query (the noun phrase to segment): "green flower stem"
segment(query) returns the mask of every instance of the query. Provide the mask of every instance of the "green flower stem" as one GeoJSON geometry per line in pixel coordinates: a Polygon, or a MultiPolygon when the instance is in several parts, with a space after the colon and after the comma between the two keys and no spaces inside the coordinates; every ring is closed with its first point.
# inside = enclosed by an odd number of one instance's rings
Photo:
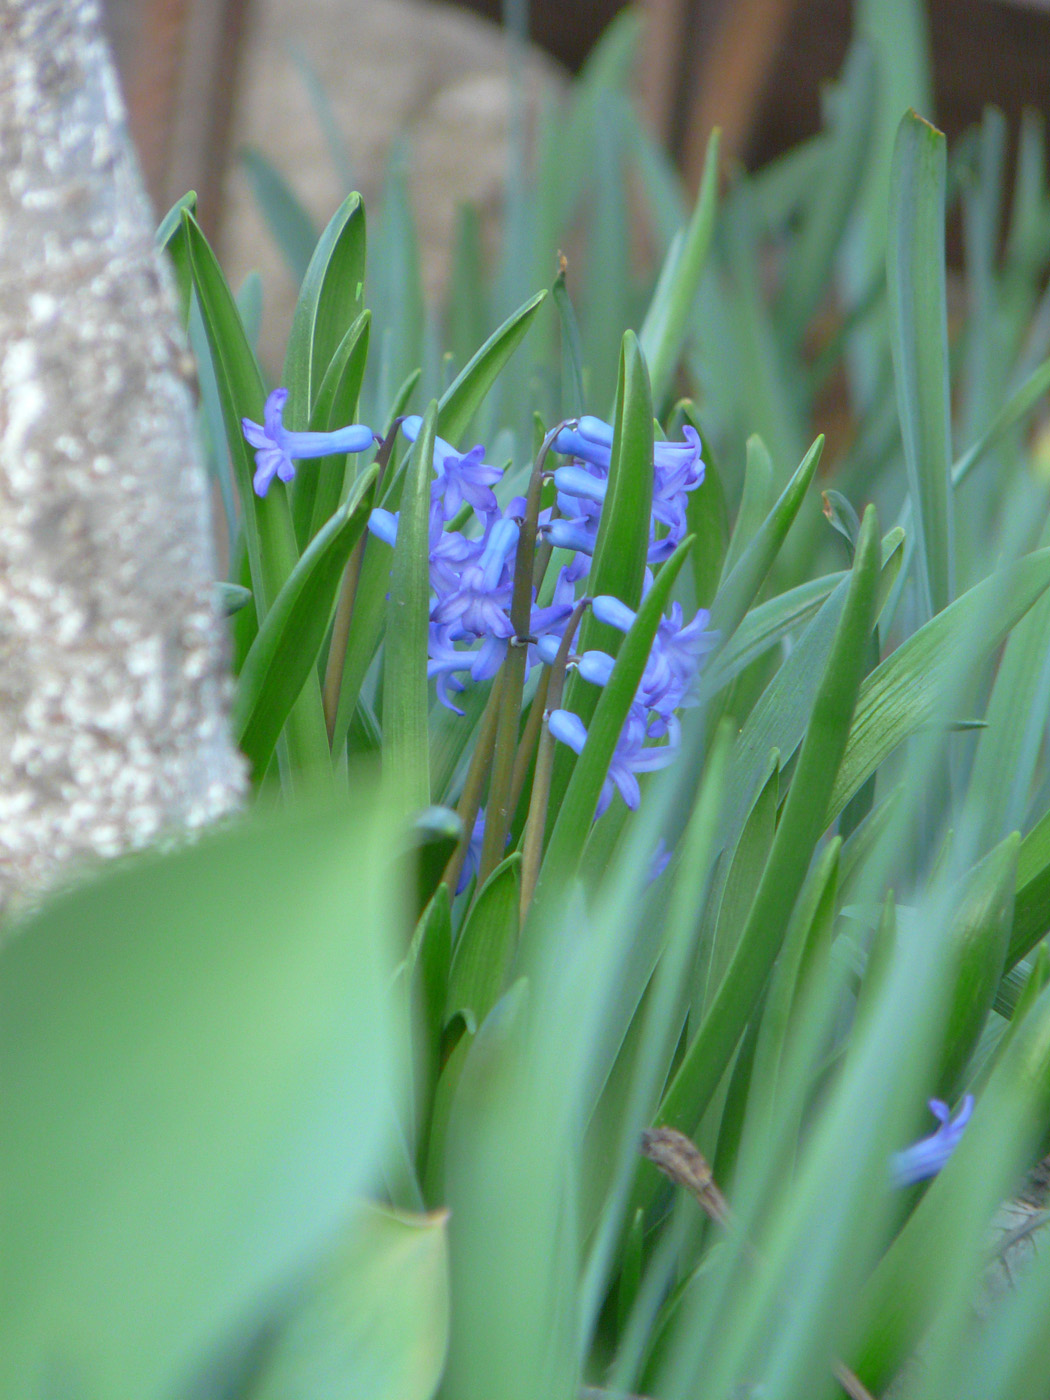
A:
{"type": "Polygon", "coordinates": [[[543,715],[548,703],[547,697],[550,678],[550,668],[545,667],[536,689],[515,758],[512,778],[509,811],[512,815],[516,814],[528,772],[538,742],[543,715]]]}
{"type": "Polygon", "coordinates": [[[529,484],[525,514],[518,541],[510,619],[514,632],[503,667],[504,681],[494,751],[478,883],[479,890],[502,859],[510,818],[510,798],[524,684],[532,604],[538,518],[543,481],[543,469],[551,444],[564,424],[558,423],[544,438],[535,462],[529,484]]]}
{"type": "Polygon", "coordinates": [[[504,679],[504,670],[500,669],[495,678],[478,729],[474,748],[463,789],[456,809],[463,826],[463,835],[447,866],[442,879],[453,895],[466,855],[484,790],[484,785],[490,769],[504,679]]]}
{"type": "Polygon", "coordinates": [[[336,611],[326,667],[323,691],[323,702],[329,745],[333,742],[339,699],[351,624],[362,562],[367,539],[367,529],[354,547],[345,569],[336,611]]]}
{"type": "Polygon", "coordinates": [[[586,598],[579,601],[568,623],[552,667],[544,677],[548,684],[546,705],[538,705],[540,698],[539,690],[533,704],[542,720],[542,732],[540,736],[525,836],[520,877],[520,920],[523,925],[532,899],[542,859],[547,813],[555,749],[555,742],[546,721],[550,710],[560,707],[570,650],[578,627],[590,599],[586,598]]]}
{"type": "MultiPolygon", "coordinates": [[[[323,691],[323,704],[329,745],[333,742],[351,625],[368,533],[366,528],[347,562],[336,611],[326,667],[323,691]]],[[[401,418],[396,418],[378,450],[375,459],[380,466],[373,499],[378,503],[380,490],[401,422],[401,418]]]]}

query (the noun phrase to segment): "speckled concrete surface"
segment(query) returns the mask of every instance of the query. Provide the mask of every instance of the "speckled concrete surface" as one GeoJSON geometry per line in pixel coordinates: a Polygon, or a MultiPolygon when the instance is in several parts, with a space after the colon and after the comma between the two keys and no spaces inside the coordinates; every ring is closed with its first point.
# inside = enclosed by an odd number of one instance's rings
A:
{"type": "Polygon", "coordinates": [[[42,0],[0,10],[0,903],[46,886],[83,858],[112,855],[151,843],[168,831],[196,827],[235,806],[244,788],[243,764],[230,742],[224,636],[212,596],[214,573],[203,472],[195,457],[189,364],[166,272],[153,246],[152,221],[123,127],[123,108],[92,0],[42,0]]]}

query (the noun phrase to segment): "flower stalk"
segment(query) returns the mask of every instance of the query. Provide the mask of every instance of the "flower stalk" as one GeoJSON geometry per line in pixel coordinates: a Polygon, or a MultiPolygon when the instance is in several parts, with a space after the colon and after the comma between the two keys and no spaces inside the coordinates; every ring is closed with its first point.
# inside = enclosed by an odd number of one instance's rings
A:
{"type": "Polygon", "coordinates": [[[510,799],[527,660],[528,637],[530,632],[537,530],[546,458],[554,441],[565,425],[560,423],[547,433],[537,455],[530,478],[525,511],[518,538],[510,616],[514,631],[503,666],[504,677],[494,750],[485,829],[478,879],[479,889],[502,858],[510,819],[510,799]]]}
{"type": "Polygon", "coordinates": [[[577,629],[590,600],[584,597],[577,605],[567,625],[549,674],[546,704],[538,710],[542,721],[523,849],[520,890],[520,922],[524,924],[537,882],[542,857],[556,741],[550,731],[548,720],[550,710],[560,707],[569,657],[577,629]]]}

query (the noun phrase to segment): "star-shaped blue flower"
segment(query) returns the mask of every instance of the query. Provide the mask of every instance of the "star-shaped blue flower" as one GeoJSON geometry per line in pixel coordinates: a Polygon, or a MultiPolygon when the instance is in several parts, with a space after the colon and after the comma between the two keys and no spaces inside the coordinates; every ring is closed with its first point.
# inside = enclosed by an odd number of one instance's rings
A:
{"type": "Polygon", "coordinates": [[[260,425],[248,418],[242,418],[242,431],[247,441],[255,450],[256,470],[253,480],[254,491],[260,497],[265,497],[275,476],[286,483],[293,479],[295,474],[294,461],[343,453],[356,453],[366,450],[376,440],[372,429],[364,425],[352,425],[330,432],[292,432],[283,427],[283,412],[288,396],[287,388],[277,388],[269,395],[264,406],[264,424],[260,425]]]}

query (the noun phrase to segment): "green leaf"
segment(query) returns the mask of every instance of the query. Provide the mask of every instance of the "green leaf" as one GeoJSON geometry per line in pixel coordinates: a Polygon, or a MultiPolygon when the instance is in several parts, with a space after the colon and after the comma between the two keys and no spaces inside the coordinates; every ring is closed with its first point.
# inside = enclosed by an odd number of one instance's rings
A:
{"type": "MultiPolygon", "coordinates": [[[[634,332],[626,331],[622,338],[613,420],[613,437],[607,492],[601,513],[592,564],[588,577],[588,592],[593,595],[612,595],[634,609],[640,600],[649,543],[654,471],[654,430],[647,370],[634,332]]],[[[615,657],[622,643],[621,633],[586,613],[580,625],[576,650],[601,649],[615,657]]],[[[586,726],[599,702],[597,689],[574,674],[566,688],[565,708],[577,713],[586,726]]],[[[559,744],[552,778],[549,810],[557,811],[561,806],[574,762],[570,751],[559,744]]]]}
{"type": "Polygon", "coordinates": [[[985,432],[958,458],[952,469],[952,485],[957,488],[981,461],[1002,442],[1011,430],[1029,414],[1050,389],[1050,360],[1046,360],[1034,370],[1012,394],[985,432]]]}
{"type": "Polygon", "coordinates": [[[781,495],[729,574],[722,582],[711,608],[712,627],[719,631],[724,643],[732,636],[748,610],[771,567],[801,506],[817,468],[825,440],[821,435],[815,441],[781,495]]]}
{"type": "MultiPolygon", "coordinates": [[[[243,416],[262,423],[265,390],[259,365],[248,342],[234,299],[213,253],[196,222],[184,209],[182,217],[196,293],[209,343],[229,449],[241,505],[241,516],[250,569],[251,585],[256,614],[261,625],[299,559],[285,485],[275,481],[264,499],[253,491],[253,454],[244,438],[241,426],[243,416]]],[[[318,679],[308,680],[287,721],[287,749],[292,773],[326,774],[330,767],[330,755],[318,679]]]]}
{"type": "Polygon", "coordinates": [[[824,970],[816,965],[830,950],[835,913],[841,840],[837,837],[829,841],[817,857],[793,909],[781,949],[771,975],[760,1024],[752,1068],[744,1134],[747,1147],[754,1151],[754,1144],[767,1142],[773,1130],[779,1098],[791,1098],[781,1077],[786,1074],[786,1052],[794,1018],[796,1022],[806,1001],[801,991],[806,977],[824,970]]]}
{"type": "Polygon", "coordinates": [[[874,670],[863,684],[846,753],[830,800],[828,822],[834,820],[846,803],[883,761],[903,741],[934,716],[947,669],[962,653],[971,656],[974,665],[997,646],[1050,584],[1050,550],[1044,549],[1022,558],[983,581],[915,633],[874,670]]]}
{"type": "Polygon", "coordinates": [[[0,1068],[5,1093],[0,1220],[6,1264],[0,1274],[0,1393],[35,1395],[51,1367],[60,1363],[68,1391],[120,1400],[164,1400],[185,1384],[187,1369],[221,1345],[324,1249],[344,1216],[348,1195],[368,1189],[381,1144],[394,1050],[387,1034],[384,988],[396,916],[388,849],[390,824],[366,786],[358,787],[355,807],[255,817],[172,852],[111,864],[94,882],[50,902],[0,949],[0,1068]]]}
{"type": "Polygon", "coordinates": [[[947,934],[951,971],[954,977],[944,1041],[945,1050],[936,1088],[939,1097],[953,1099],[988,1015],[1003,973],[1013,915],[1020,835],[1013,832],[973,869],[966,881],[947,934]]]}
{"type": "Polygon", "coordinates": [[[845,571],[810,580],[751,609],[746,615],[727,646],[712,662],[708,679],[712,688],[721,688],[785,636],[812,618],[826,599],[848,576],[845,571]]]}
{"type": "Polygon", "coordinates": [[[443,1025],[452,953],[450,893],[447,884],[440,883],[419,921],[409,953],[409,961],[413,975],[413,987],[427,1045],[436,1053],[443,1025]]]}
{"type": "Polygon", "coordinates": [[[362,685],[375,656],[382,635],[387,606],[393,552],[389,546],[372,535],[365,542],[339,696],[339,702],[332,740],[332,751],[337,754],[344,748],[360,695],[362,685]]]}
{"type": "Polygon", "coordinates": [[[694,1023],[698,1024],[722,981],[736,946],[736,941],[743,929],[773,841],[780,791],[779,755],[775,749],[770,756],[770,774],[760,789],[733,851],[725,851],[723,859],[729,861],[719,902],[710,947],[705,952],[702,986],[698,978],[693,1000],[694,1023]]]}
{"type": "Polygon", "coordinates": [[[190,216],[195,216],[197,199],[196,192],[190,190],[174,204],[159,225],[155,235],[155,243],[158,248],[168,253],[173,266],[180,317],[184,329],[188,328],[192,290],[192,277],[182,216],[184,209],[190,216]]]}
{"type": "MultiPolygon", "coordinates": [[[[622,341],[607,493],[602,508],[588,585],[592,594],[610,594],[634,609],[640,600],[649,542],[654,466],[653,417],[648,375],[639,343],[632,331],[626,331],[622,341]]],[[[614,648],[620,639],[614,630],[588,619],[581,631],[581,649],[608,641],[614,648]]]]}
{"type": "Polygon", "coordinates": [[[261,371],[246,336],[232,293],[213,253],[195,220],[183,209],[182,217],[193,278],[206,330],[216,376],[230,456],[234,466],[251,569],[252,590],[261,619],[269,609],[297,560],[286,491],[276,481],[265,498],[256,497],[252,485],[254,469],[253,454],[242,433],[241,420],[245,416],[262,423],[265,392],[261,371]]]}
{"type": "MultiPolygon", "coordinates": [[[[302,278],[285,355],[282,382],[289,392],[284,418],[290,430],[328,431],[351,422],[356,409],[368,349],[370,320],[363,319],[361,308],[366,260],[365,212],[360,195],[353,193],[343,201],[316,244],[302,278]]],[[[339,466],[346,455],[324,459],[298,470],[292,491],[293,515],[299,547],[304,549],[316,522],[318,528],[337,506],[343,481],[339,466]]]]}
{"type": "Polygon", "coordinates": [[[934,1312],[943,1290],[946,1270],[968,1256],[978,1268],[987,1250],[987,1228],[1002,1199],[1010,1193],[1050,1122],[1050,988],[1042,993],[1000,1060],[955,1151],[881,1261],[860,1297],[856,1314],[857,1360],[854,1368],[867,1387],[881,1391],[934,1312]]]}
{"type": "Polygon", "coordinates": [[[743,494],[722,570],[722,579],[729,575],[746,547],[752,540],[774,504],[773,464],[765,445],[758,435],[753,434],[747,439],[745,472],[743,494]]]}
{"type": "MultiPolygon", "coordinates": [[[[1011,830],[1022,827],[1028,810],[1033,781],[1039,766],[1046,712],[1050,704],[1050,595],[1045,593],[1015,627],[1005,647],[986,710],[987,728],[978,739],[967,794],[967,810],[977,829],[981,848],[998,841],[1011,830]]],[[[1041,543],[1050,544],[1050,527],[1044,529],[1041,543]]]]}
{"type": "Polygon", "coordinates": [[[415,818],[410,830],[410,845],[415,864],[415,875],[417,886],[417,908],[420,914],[427,908],[439,887],[442,875],[463,834],[463,825],[455,811],[447,807],[433,806],[426,809],[415,818]]]}
{"type": "Polygon", "coordinates": [[[462,202],[457,209],[453,240],[452,262],[445,309],[446,347],[457,366],[465,365],[476,347],[484,338],[489,319],[485,281],[485,262],[482,243],[481,217],[477,205],[462,202]]]}
{"type": "Polygon", "coordinates": [[[360,194],[351,194],[340,206],[316,244],[303,276],[287,345],[282,381],[289,393],[285,414],[288,428],[304,431],[310,424],[318,392],[327,369],[360,312],[365,269],[365,216],[360,194]]]}
{"type": "Polygon", "coordinates": [[[1049,810],[1023,839],[1019,852],[1014,915],[1006,961],[1007,968],[1014,967],[1050,930],[1050,812],[1049,810]]]}
{"type": "Polygon", "coordinates": [[[602,690],[588,730],[587,742],[577,760],[563,800],[558,804],[556,819],[538,879],[527,926],[541,926],[548,907],[561,898],[578,865],[614,751],[645,668],[661,616],[692,541],[687,537],[663,566],[621,644],[611,677],[602,690]]]}
{"type": "Polygon", "coordinates": [[[754,1009],[780,947],[791,909],[802,887],[816,841],[827,824],[827,802],[843,756],[860,685],[868,641],[874,623],[879,571],[879,546],[875,511],[867,508],[849,586],[776,835],[746,923],[725,976],[664,1097],[656,1120],[692,1132],[703,1114],[754,1009]]]}
{"type": "MultiPolygon", "coordinates": [[[[748,813],[757,784],[764,781],[769,752],[779,750],[782,767],[790,761],[803,737],[845,599],[851,577],[845,573],[829,594],[747,717],[731,761],[730,791],[734,794],[724,819],[729,844],[748,813]]],[[[902,535],[897,528],[888,532],[882,542],[883,562],[878,584],[877,611],[883,607],[900,567],[902,535]]],[[[702,683],[714,690],[722,685],[718,656],[711,665],[710,679],[702,683]]],[[[764,608],[758,608],[741,625],[740,634],[745,637],[750,617],[760,619],[764,608]]]]}
{"type": "Polygon", "coordinates": [[[687,531],[694,536],[691,564],[695,595],[698,606],[709,607],[717,590],[728,540],[728,516],[723,482],[708,441],[687,405],[683,414],[702,435],[702,459],[705,465],[704,479],[698,488],[688,494],[686,508],[687,531]]]}
{"type": "Polygon", "coordinates": [[[497,377],[521,342],[547,296],[544,289],[527,301],[502,324],[479,349],[441,397],[437,427],[442,436],[455,444],[467,429],[476,412],[488,394],[497,377]]]}
{"type": "Polygon", "coordinates": [[[337,1248],[308,1282],[293,1311],[269,1341],[260,1373],[246,1389],[244,1400],[316,1400],[323,1395],[361,1396],[373,1400],[429,1400],[436,1393],[444,1366],[449,1334],[448,1210],[419,1216],[369,1203],[358,1206],[337,1248]]]}
{"type": "Polygon", "coordinates": [[[427,655],[430,596],[429,555],[429,521],[438,403],[430,402],[409,460],[408,471],[400,503],[399,523],[390,577],[383,682],[384,775],[404,812],[411,813],[430,805],[427,655]]]}
{"type": "Polygon", "coordinates": [[[580,414],[584,412],[585,399],[582,363],[582,350],[578,322],[567,290],[564,266],[556,277],[552,287],[552,297],[558,314],[561,331],[561,355],[563,370],[562,411],[566,414],[580,414]]]}
{"type": "Polygon", "coordinates": [[[214,587],[220,609],[227,616],[234,614],[251,603],[252,597],[250,589],[232,583],[218,582],[214,587]]]}
{"type": "Polygon", "coordinates": [[[258,779],[264,774],[278,737],[305,683],[315,670],[347,559],[364,530],[371,507],[379,467],[373,465],[357,482],[349,498],[313,540],[285,584],[259,629],[238,678],[233,719],[234,732],[258,779]]]}
{"type": "Polygon", "coordinates": [[[458,1014],[462,1014],[470,1030],[480,1026],[490,1010],[502,994],[516,949],[518,933],[519,881],[520,854],[514,852],[496,868],[475,899],[454,950],[444,1017],[446,1024],[458,1014]]]}
{"type": "MultiPolygon", "coordinates": [[[[365,310],[352,324],[333,356],[317,393],[310,425],[312,431],[332,431],[351,423],[357,415],[358,403],[369,351],[371,314],[365,310]]],[[[299,542],[303,548],[335,511],[343,491],[347,459],[345,453],[313,461],[306,469],[298,472],[292,502],[293,517],[299,542]]]]}
{"type": "Polygon", "coordinates": [[[912,111],[901,120],[894,151],[887,270],[895,379],[909,484],[916,512],[921,570],[920,583],[927,613],[938,613],[952,601],[954,590],[954,511],[951,487],[951,440],[944,239],[945,217],[945,136],[912,111]]]}
{"type": "Polygon", "coordinates": [[[671,392],[672,380],[694,310],[700,282],[706,266],[714,229],[717,206],[720,132],[716,127],[709,137],[698,196],[688,225],[672,244],[667,255],[640,334],[641,349],[649,366],[653,401],[659,407],[671,392]]]}
{"type": "Polygon", "coordinates": [[[829,275],[854,208],[864,174],[871,138],[877,87],[875,57],[868,44],[853,43],[839,83],[827,98],[831,109],[829,138],[822,151],[821,167],[808,184],[808,198],[799,235],[790,245],[777,310],[784,323],[789,341],[798,344],[811,319],[829,292],[829,275]]]}
{"type": "Polygon", "coordinates": [[[312,219],[281,172],[255,147],[248,146],[241,149],[240,158],[267,226],[296,282],[302,282],[317,240],[317,233],[312,219]]]}

